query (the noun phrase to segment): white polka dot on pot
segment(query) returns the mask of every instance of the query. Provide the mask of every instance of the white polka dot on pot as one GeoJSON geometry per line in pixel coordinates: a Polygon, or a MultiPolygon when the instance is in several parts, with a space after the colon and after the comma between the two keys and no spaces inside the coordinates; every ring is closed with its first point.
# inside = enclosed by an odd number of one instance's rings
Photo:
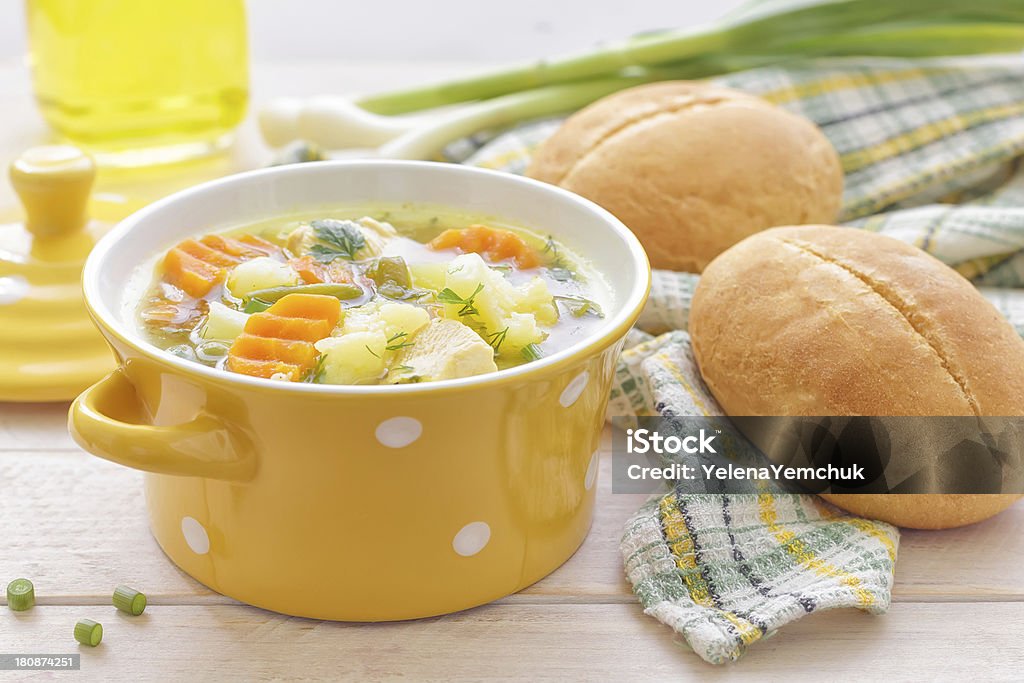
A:
{"type": "Polygon", "coordinates": [[[207,554],[210,549],[210,542],[208,533],[201,523],[193,517],[187,516],[181,520],[181,530],[186,543],[191,550],[197,554],[202,555],[207,554]]]}
{"type": "Polygon", "coordinates": [[[588,490],[592,489],[597,479],[599,468],[599,451],[595,451],[591,457],[586,472],[584,481],[585,489],[588,490]]]}
{"type": "Polygon", "coordinates": [[[563,407],[567,408],[573,405],[580,397],[589,382],[589,372],[584,370],[571,381],[564,389],[560,396],[559,401],[563,407]]]}
{"type": "Polygon", "coordinates": [[[389,448],[403,448],[418,440],[422,434],[423,428],[421,423],[413,417],[396,417],[385,420],[378,425],[375,432],[377,440],[383,445],[389,448]]]}
{"type": "Polygon", "coordinates": [[[480,521],[475,521],[464,526],[455,536],[452,542],[453,548],[457,554],[465,557],[469,557],[477,554],[487,545],[490,539],[491,533],[490,527],[487,523],[480,521]]]}

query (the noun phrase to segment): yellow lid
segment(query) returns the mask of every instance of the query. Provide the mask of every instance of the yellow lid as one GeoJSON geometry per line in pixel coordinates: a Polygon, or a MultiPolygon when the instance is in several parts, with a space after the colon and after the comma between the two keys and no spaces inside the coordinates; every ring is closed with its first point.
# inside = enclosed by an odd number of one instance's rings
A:
{"type": "Polygon", "coordinates": [[[0,225],[0,401],[54,401],[71,399],[114,367],[111,352],[88,316],[81,293],[80,276],[86,256],[109,225],[88,219],[87,209],[96,172],[92,159],[75,147],[62,145],[31,148],[10,165],[10,180],[25,209],[25,220],[0,225]]]}

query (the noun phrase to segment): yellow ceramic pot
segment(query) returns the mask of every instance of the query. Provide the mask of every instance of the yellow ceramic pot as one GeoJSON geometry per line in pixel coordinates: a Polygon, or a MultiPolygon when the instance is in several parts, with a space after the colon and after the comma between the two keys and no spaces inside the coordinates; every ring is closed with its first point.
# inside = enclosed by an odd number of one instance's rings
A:
{"type": "Polygon", "coordinates": [[[592,520],[600,434],[616,360],[622,341],[644,304],[650,286],[647,259],[638,241],[619,221],[593,203],[555,187],[511,175],[451,165],[416,162],[368,161],[311,163],[256,171],[201,185],[158,202],[126,219],[98,244],[85,266],[84,289],[90,312],[115,352],[120,368],[78,397],[70,412],[70,428],[77,442],[93,454],[146,472],[146,495],[153,533],[168,556],[187,573],[218,592],[277,612],[321,619],[371,621],[414,618],[450,612],[485,603],[528,586],[561,565],[583,541],[592,520]],[[324,207],[369,202],[422,202],[493,215],[552,235],[586,258],[606,277],[612,295],[602,326],[592,337],[550,357],[499,373],[442,382],[389,386],[335,386],[279,383],[223,372],[180,359],[143,341],[132,324],[124,287],[134,268],[177,241],[196,233],[324,207]]]}

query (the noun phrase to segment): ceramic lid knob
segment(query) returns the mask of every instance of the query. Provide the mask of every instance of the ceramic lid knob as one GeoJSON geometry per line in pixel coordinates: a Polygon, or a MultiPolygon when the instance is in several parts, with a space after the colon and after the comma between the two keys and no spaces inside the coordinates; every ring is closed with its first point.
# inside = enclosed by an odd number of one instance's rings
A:
{"type": "Polygon", "coordinates": [[[52,237],[69,235],[82,229],[87,222],[87,206],[96,173],[95,163],[88,155],[76,147],[65,145],[31,147],[10,165],[10,178],[13,186],[24,206],[27,216],[25,227],[37,237],[52,237]]]}

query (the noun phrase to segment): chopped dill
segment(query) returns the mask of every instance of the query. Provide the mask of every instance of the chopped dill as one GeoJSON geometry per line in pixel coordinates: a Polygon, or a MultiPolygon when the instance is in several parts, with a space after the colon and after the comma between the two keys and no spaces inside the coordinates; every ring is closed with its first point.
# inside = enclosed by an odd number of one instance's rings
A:
{"type": "Polygon", "coordinates": [[[547,267],[548,274],[555,280],[561,282],[566,282],[573,279],[573,274],[568,267],[555,242],[552,236],[549,235],[542,253],[550,255],[550,263],[547,267]]]}
{"type": "Polygon", "coordinates": [[[436,297],[439,302],[447,304],[460,305],[463,307],[457,312],[460,317],[479,314],[473,302],[477,295],[484,289],[484,285],[480,283],[472,294],[467,298],[463,298],[449,288],[445,288],[439,292],[436,297]]]}
{"type": "Polygon", "coordinates": [[[325,371],[324,365],[325,365],[326,354],[320,354],[317,359],[315,366],[309,373],[304,380],[307,383],[320,383],[325,371]]]}
{"type": "Polygon", "coordinates": [[[521,351],[522,356],[528,361],[533,361],[538,360],[543,357],[542,351],[536,343],[532,343],[523,347],[521,351]]]}
{"type": "Polygon", "coordinates": [[[395,334],[387,340],[386,350],[391,351],[397,351],[403,348],[410,347],[415,345],[411,342],[406,341],[408,334],[404,331],[395,334]]]}
{"type": "Polygon", "coordinates": [[[501,345],[504,341],[510,328],[506,326],[504,329],[498,332],[488,335],[488,342],[493,348],[496,354],[500,349],[501,345]]]}

